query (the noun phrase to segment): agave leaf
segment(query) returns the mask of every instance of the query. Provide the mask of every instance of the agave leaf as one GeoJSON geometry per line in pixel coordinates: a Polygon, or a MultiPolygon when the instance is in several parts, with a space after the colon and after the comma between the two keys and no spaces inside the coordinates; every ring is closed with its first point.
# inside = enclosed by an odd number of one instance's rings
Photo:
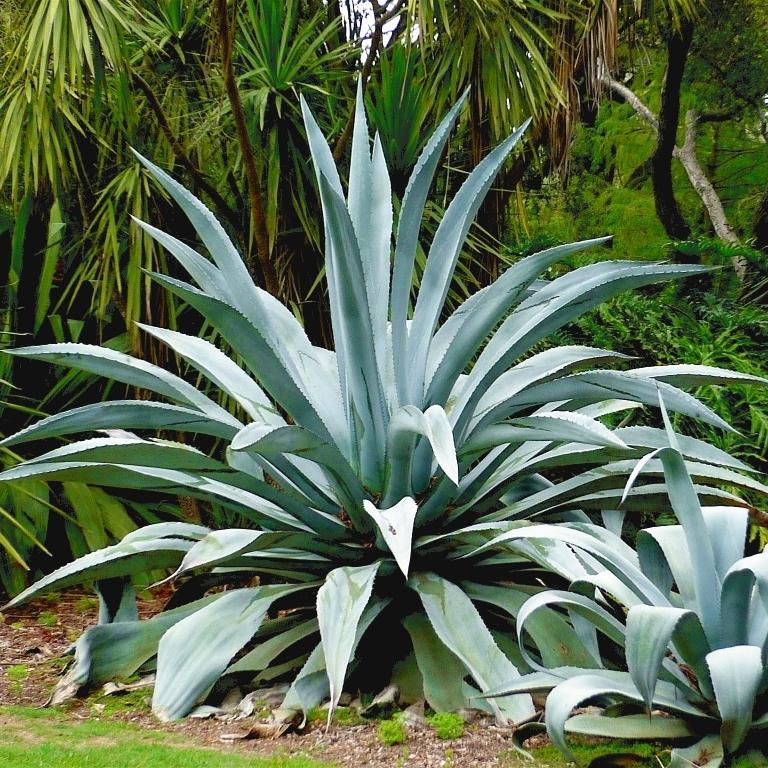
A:
{"type": "MultiPolygon", "coordinates": [[[[541,654],[542,665],[548,669],[555,667],[575,667],[586,668],[599,666],[598,658],[589,651],[573,628],[564,617],[554,611],[542,608],[528,614],[525,628],[541,654]]],[[[489,585],[478,583],[462,583],[462,587],[468,596],[475,602],[481,601],[489,603],[503,610],[515,619],[520,627],[520,610],[534,592],[531,588],[489,585]]]]}
{"type": "Polygon", "coordinates": [[[412,548],[413,528],[418,506],[412,497],[405,497],[389,508],[379,510],[368,500],[363,501],[364,510],[369,514],[376,524],[384,541],[389,548],[402,572],[407,580],[412,548]]]}
{"type": "Polygon", "coordinates": [[[696,729],[686,720],[659,715],[649,715],[641,714],[610,717],[600,715],[580,714],[570,717],[565,723],[564,729],[567,733],[624,740],[652,740],[681,739],[696,735],[696,729]]]}
{"type": "Polygon", "coordinates": [[[721,641],[723,645],[747,645],[751,624],[750,619],[752,594],[755,587],[765,609],[768,610],[768,552],[764,551],[759,554],[743,558],[734,563],[724,575],[721,604],[722,618],[722,636],[721,641]]]}
{"type": "MultiPolygon", "coordinates": [[[[225,301],[206,294],[190,285],[166,276],[150,273],[154,280],[181,298],[200,313],[231,345],[272,398],[281,404],[294,421],[343,446],[345,442],[336,429],[332,438],[330,430],[335,423],[327,414],[324,420],[307,394],[306,389],[294,366],[288,366],[281,356],[270,345],[267,338],[248,317],[225,301]]],[[[302,354],[312,356],[311,348],[302,354]]],[[[333,398],[327,398],[329,405],[333,405],[333,398]]]]}
{"type": "MultiPolygon", "coordinates": [[[[470,424],[469,434],[485,425],[497,423],[514,411],[516,402],[520,394],[529,388],[583,369],[594,363],[605,364],[609,362],[629,359],[626,355],[586,346],[569,345],[547,349],[530,356],[500,375],[479,400],[470,424]]],[[[538,400],[537,405],[547,401],[538,400]]]]}
{"type": "MultiPolygon", "coordinates": [[[[600,467],[571,477],[559,483],[550,485],[544,483],[540,491],[532,487],[527,495],[509,502],[507,507],[490,515],[485,515],[483,519],[530,517],[543,512],[551,514],[561,508],[604,508],[615,509],[620,506],[630,510],[648,499],[657,495],[658,499],[653,502],[668,508],[670,504],[665,484],[661,482],[632,487],[626,494],[626,480],[636,463],[630,461],[609,463],[600,467]]],[[[714,487],[695,485],[702,499],[711,504],[723,505],[727,502],[742,506],[742,501],[733,494],[714,487]]],[[[686,467],[691,468],[703,480],[718,479],[725,471],[706,465],[687,463],[686,467]]],[[[645,468],[653,474],[662,475],[662,464],[652,463],[645,468]]],[[[515,474],[522,474],[524,479],[530,469],[528,465],[515,474]]],[[[487,506],[475,504],[475,511],[483,512],[487,506]]],[[[742,479],[741,484],[747,486],[751,483],[742,479]]]]}
{"type": "Polygon", "coordinates": [[[135,436],[130,438],[122,437],[93,438],[68,444],[26,461],[26,466],[49,463],[86,462],[124,463],[132,465],[174,469],[197,472],[226,470],[226,466],[192,447],[182,443],[154,440],[143,440],[135,436]]]}
{"type": "MultiPolygon", "coordinates": [[[[351,416],[349,383],[347,375],[348,359],[349,354],[344,336],[343,314],[344,310],[340,295],[338,269],[328,246],[330,239],[328,224],[324,216],[323,222],[326,251],[325,270],[328,288],[329,306],[334,338],[341,398],[349,433],[353,443],[356,439],[356,426],[351,416]]],[[[300,95],[301,110],[316,176],[318,187],[321,183],[321,177],[325,178],[332,188],[339,196],[343,197],[343,191],[337,168],[328,144],[305,101],[303,95],[300,95]]]]}
{"type": "Polygon", "coordinates": [[[721,738],[713,733],[705,736],[693,745],[684,748],[680,747],[672,750],[671,759],[668,768],[689,768],[694,765],[700,768],[720,768],[724,759],[724,750],[721,738]]]}
{"type": "Polygon", "coordinates": [[[104,429],[162,429],[172,431],[198,433],[231,440],[242,425],[229,419],[222,421],[207,417],[198,410],[193,408],[150,401],[110,401],[80,407],[49,416],[34,423],[0,441],[0,446],[10,446],[24,442],[104,429]]]}
{"type": "Polygon", "coordinates": [[[397,410],[390,421],[387,452],[388,472],[384,503],[390,504],[414,492],[414,486],[424,481],[424,476],[430,471],[431,458],[426,468],[413,467],[417,435],[421,435],[426,438],[432,449],[437,464],[454,484],[458,484],[458,465],[451,426],[443,408],[435,405],[423,412],[415,406],[404,406],[397,410]],[[422,476],[414,482],[413,477],[414,471],[422,476]]]}
{"type": "Polygon", "coordinates": [[[237,250],[216,218],[204,204],[164,171],[134,150],[134,154],[141,163],[174,199],[184,212],[201,240],[221,271],[229,291],[236,295],[239,291],[253,285],[252,281],[245,265],[237,250]]]}
{"type": "MultiPolygon", "coordinates": [[[[685,458],[699,462],[708,463],[746,472],[752,471],[749,466],[726,452],[702,440],[684,435],[676,434],[678,448],[685,458]]],[[[630,446],[634,446],[653,449],[667,447],[669,443],[665,430],[642,426],[617,428],[614,433],[630,446]]]]}
{"type": "MultiPolygon", "coordinates": [[[[350,396],[350,419],[353,415],[361,421],[361,463],[365,484],[375,489],[380,488],[388,411],[383,392],[384,370],[379,370],[376,356],[371,317],[365,286],[365,279],[358,242],[343,198],[333,191],[325,177],[321,173],[319,183],[326,223],[327,248],[337,265],[336,274],[340,300],[345,308],[340,318],[341,341],[345,348],[347,359],[356,361],[346,369],[350,396]]],[[[340,342],[336,339],[337,349],[340,342]]]]}
{"type": "MultiPolygon", "coordinates": [[[[326,669],[323,645],[322,640],[310,654],[304,665],[294,680],[283,701],[281,707],[285,709],[296,709],[303,712],[305,723],[307,711],[318,705],[329,693],[329,678],[326,669]]],[[[352,653],[354,654],[357,645],[371,624],[381,612],[389,604],[390,599],[379,598],[373,595],[366,607],[358,623],[352,653]]]]}
{"type": "Polygon", "coordinates": [[[635,369],[635,373],[678,386],[695,387],[706,385],[718,384],[727,386],[733,383],[768,384],[768,379],[761,377],[708,365],[691,364],[656,366],[635,369]]]}
{"type": "MultiPolygon", "coordinates": [[[[303,98],[301,104],[323,208],[326,246],[326,272],[335,345],[339,369],[339,380],[350,435],[357,436],[359,420],[362,430],[360,436],[362,469],[365,482],[373,488],[380,487],[386,421],[388,416],[382,388],[385,369],[379,368],[360,246],[344,200],[340,181],[328,146],[303,98]]],[[[379,344],[385,344],[386,334],[382,334],[379,344]]],[[[351,442],[357,447],[357,438],[351,442]]]]}
{"type": "Polygon", "coordinates": [[[233,439],[230,445],[230,452],[245,452],[271,459],[274,455],[292,454],[309,460],[322,466],[331,480],[338,499],[344,506],[358,530],[370,530],[370,523],[360,511],[364,490],[359,480],[344,457],[335,446],[307,429],[297,426],[275,426],[253,423],[240,431],[233,439]]]}
{"type": "Polygon", "coordinates": [[[235,504],[251,519],[264,525],[276,525],[290,529],[313,531],[312,525],[322,526],[327,531],[330,524],[330,535],[340,527],[330,517],[306,508],[297,501],[266,483],[253,478],[248,479],[248,485],[259,488],[257,493],[235,486],[234,482],[244,482],[241,477],[222,475],[230,481],[226,483],[205,475],[156,467],[98,462],[54,462],[38,464],[20,464],[0,474],[0,480],[11,480],[35,476],[40,479],[63,479],[119,488],[131,488],[151,490],[162,490],[204,498],[212,496],[235,504]]]}
{"type": "Polygon", "coordinates": [[[138,327],[163,342],[171,349],[189,362],[221,390],[229,395],[255,420],[273,424],[281,424],[285,423],[260,387],[232,360],[211,343],[202,338],[139,323],[138,327]]]}
{"type": "Polygon", "coordinates": [[[282,703],[281,708],[286,709],[298,710],[304,713],[304,722],[306,722],[306,713],[321,702],[329,694],[329,680],[325,664],[323,643],[319,642],[314,648],[299,672],[294,679],[282,703]]]}
{"type": "Polygon", "coordinates": [[[93,585],[98,597],[99,609],[98,624],[106,624],[130,621],[138,621],[139,617],[135,589],[130,578],[123,576],[96,581],[93,585]]]}
{"type": "Polygon", "coordinates": [[[362,84],[359,80],[357,95],[349,177],[348,208],[359,246],[371,323],[377,366],[380,376],[385,371],[387,362],[385,358],[390,270],[390,249],[393,221],[391,184],[380,140],[377,133],[372,154],[369,145],[369,134],[362,93],[362,84]]]}
{"type": "Polygon", "coordinates": [[[651,710],[656,686],[663,663],[673,640],[681,642],[676,645],[679,661],[688,664],[696,674],[698,683],[705,696],[711,695],[711,685],[707,668],[702,662],[710,648],[696,613],[689,610],[665,606],[636,605],[630,608],[626,622],[626,645],[625,650],[627,666],[631,677],[643,699],[646,709],[651,710]]]}
{"type": "MultiPolygon", "coordinates": [[[[420,573],[411,576],[409,583],[419,596],[434,630],[445,646],[461,660],[483,693],[496,686],[500,680],[512,680],[520,674],[498,647],[472,602],[458,586],[432,573],[420,573]]],[[[528,695],[520,695],[492,705],[498,719],[505,722],[508,718],[517,723],[533,715],[533,703],[528,695]]]]}
{"type": "Polygon", "coordinates": [[[570,254],[608,242],[611,238],[598,238],[550,248],[522,259],[508,269],[489,286],[475,293],[459,306],[437,332],[431,342],[427,372],[427,403],[445,402],[459,376],[463,372],[486,338],[509,310],[523,297],[531,283],[549,267],[570,254]]]}
{"type": "Polygon", "coordinates": [[[232,658],[254,635],[273,602],[278,599],[306,587],[302,585],[272,585],[226,592],[218,599],[183,619],[164,634],[159,644],[157,675],[152,705],[153,712],[163,721],[179,719],[189,712],[197,701],[204,697],[229,664],[232,658]]]}
{"type": "Polygon", "coordinates": [[[201,525],[178,521],[168,521],[147,525],[130,532],[124,536],[121,542],[125,544],[167,538],[191,539],[193,542],[198,541],[210,533],[210,529],[201,525]]]}
{"type": "Polygon", "coordinates": [[[196,409],[210,418],[237,426],[239,422],[220,406],[187,382],[157,366],[106,347],[84,344],[63,343],[28,347],[4,351],[15,356],[41,360],[100,375],[139,388],[149,390],[196,409]]]}
{"type": "Polygon", "coordinates": [[[571,676],[584,674],[584,668],[558,668],[546,671],[538,671],[526,673],[495,688],[483,693],[483,697],[488,699],[524,693],[532,693],[549,692],[571,676]]]}
{"type": "Polygon", "coordinates": [[[49,592],[85,582],[125,576],[175,566],[194,543],[187,539],[167,537],[147,540],[122,541],[118,544],[92,552],[55,570],[38,581],[15,597],[7,604],[5,608],[16,606],[28,601],[32,598],[49,592]]]}
{"type": "MultiPolygon", "coordinates": [[[[616,459],[629,458],[635,452],[634,458],[641,459],[644,454],[644,449],[655,449],[668,446],[668,442],[664,431],[646,427],[626,427],[614,430],[614,434],[625,442],[631,450],[625,449],[620,451],[614,448],[599,448],[577,443],[567,443],[544,450],[530,451],[520,460],[515,461],[512,468],[516,474],[533,471],[540,472],[545,470],[573,466],[604,465],[616,459]]],[[[677,439],[682,453],[688,462],[706,463],[743,471],[752,471],[749,467],[725,452],[700,440],[679,435],[677,439]]],[[[486,465],[481,474],[472,479],[475,484],[498,471],[497,467],[486,465]]],[[[505,477],[513,476],[509,472],[505,477]]]]}
{"type": "MultiPolygon", "coordinates": [[[[695,481],[703,479],[720,483],[749,489],[764,495],[768,493],[768,487],[756,480],[746,475],[735,472],[727,468],[691,461],[684,463],[689,476],[695,481]]],[[[658,450],[640,460],[642,465],[640,471],[650,474],[661,474],[663,465],[660,459],[658,450]]],[[[626,464],[617,463],[607,465],[608,469],[621,471],[626,464]]]]}
{"type": "Polygon", "coordinates": [[[371,596],[374,581],[381,562],[376,562],[366,566],[337,568],[329,572],[317,595],[317,611],[325,662],[330,690],[330,700],[328,720],[329,726],[335,708],[341,695],[348,665],[353,653],[358,625],[371,596]]]}
{"type": "Polygon", "coordinates": [[[448,292],[451,278],[470,226],[497,173],[508,155],[520,139],[530,123],[530,119],[489,153],[468,176],[446,210],[433,239],[427,259],[408,337],[408,353],[410,402],[420,406],[424,400],[424,389],[429,346],[448,292]]]}
{"type": "Polygon", "coordinates": [[[234,559],[238,556],[256,550],[291,545],[291,541],[295,534],[290,532],[279,532],[232,528],[210,532],[187,552],[178,568],[167,580],[172,580],[189,571],[203,567],[208,567],[234,559]]]}
{"type": "Polygon", "coordinates": [[[627,445],[612,431],[599,422],[581,414],[553,410],[527,417],[514,419],[506,423],[490,426],[476,432],[471,439],[462,446],[462,454],[478,452],[491,447],[534,441],[559,442],[572,441],[597,446],[628,449],[627,445]]]}
{"type": "Polygon", "coordinates": [[[725,579],[727,574],[737,562],[742,561],[749,523],[749,512],[745,507],[722,506],[708,506],[702,508],[702,512],[708,532],[712,541],[716,567],[721,579],[725,579]]]}
{"type": "Polygon", "coordinates": [[[86,685],[99,685],[116,679],[129,677],[156,654],[160,640],[168,629],[205,606],[219,599],[220,595],[212,595],[202,599],[159,614],[150,619],[142,621],[122,621],[89,627],[74,644],[74,665],[59,685],[59,691],[71,687],[77,689],[86,685]]]}
{"type": "MultiPolygon", "coordinates": [[[[667,279],[700,273],[702,268],[638,263],[630,265],[620,262],[603,262],[594,265],[583,267],[555,280],[527,299],[501,324],[476,361],[456,405],[454,422],[458,429],[459,434],[463,434],[478,402],[495,380],[520,354],[570,320],[620,292],[667,279]]],[[[556,396],[538,400],[542,402],[570,399],[556,396]]],[[[612,393],[609,397],[632,398],[612,393]]]]}
{"type": "Polygon", "coordinates": [[[270,638],[261,642],[251,651],[227,668],[226,674],[254,673],[268,668],[274,659],[281,655],[291,646],[318,632],[319,628],[317,619],[313,618],[281,632],[270,638]]]}
{"type": "Polygon", "coordinates": [[[475,554],[497,546],[503,542],[513,542],[526,539],[543,540],[553,539],[582,549],[594,557],[635,592],[642,601],[652,604],[665,605],[668,601],[661,591],[645,576],[639,568],[636,554],[617,537],[612,537],[610,542],[600,539],[600,535],[608,534],[603,528],[603,533],[597,530],[599,526],[585,524],[578,527],[574,525],[562,525],[540,524],[516,529],[501,534],[476,550],[475,554]]]}
{"type": "Polygon", "coordinates": [[[426,144],[409,178],[403,197],[398,224],[391,292],[392,346],[396,386],[400,405],[421,404],[410,400],[410,370],[408,356],[408,333],[407,322],[416,252],[418,247],[421,222],[428,193],[440,158],[459,113],[466,100],[467,90],[443,119],[426,144]]]}
{"type": "MultiPolygon", "coordinates": [[[[650,531],[655,529],[644,529],[638,532],[636,543],[636,547],[641,569],[665,596],[669,600],[675,578],[663,550],[650,531]]],[[[682,587],[678,584],[676,589],[682,594],[682,587]]],[[[683,604],[693,604],[686,603],[683,599],[683,604]]]]}
{"type": "Polygon", "coordinates": [[[212,295],[222,299],[229,295],[226,281],[221,271],[207,259],[184,243],[176,238],[135,217],[131,217],[133,222],[173,255],[178,262],[189,274],[198,285],[212,295]]]}
{"type": "Polygon", "coordinates": [[[314,463],[292,455],[272,456],[267,459],[263,456],[250,454],[246,452],[227,449],[226,456],[229,466],[256,478],[262,478],[265,472],[278,484],[290,491],[307,506],[334,516],[338,514],[339,506],[338,498],[322,468],[314,463]]]}
{"type": "MultiPolygon", "coordinates": [[[[547,590],[529,598],[519,611],[517,617],[517,636],[522,655],[531,668],[540,671],[547,670],[528,651],[524,643],[525,632],[527,622],[543,609],[548,613],[548,606],[556,605],[566,607],[571,614],[578,614],[588,618],[590,622],[606,636],[621,646],[625,643],[625,631],[623,625],[604,608],[588,597],[576,593],[559,590],[547,590]]],[[[601,666],[599,656],[591,659],[590,667],[601,666]]],[[[532,631],[532,637],[536,638],[532,631]]]]}
{"type": "Polygon", "coordinates": [[[733,753],[741,746],[751,727],[753,710],[763,675],[761,648],[745,645],[717,649],[706,655],[706,663],[709,668],[719,714],[722,722],[720,732],[722,743],[726,753],[733,753]]]}
{"type": "Polygon", "coordinates": [[[467,670],[463,663],[441,642],[427,618],[422,614],[414,613],[404,619],[403,625],[410,635],[418,667],[423,679],[424,696],[428,704],[437,712],[448,712],[460,710],[470,705],[467,695],[468,686],[464,680],[467,670]]]}
{"type": "Polygon", "coordinates": [[[692,569],[693,587],[696,598],[696,612],[700,619],[706,635],[710,642],[714,645],[719,641],[720,627],[721,591],[722,583],[717,571],[713,546],[695,488],[686,468],[685,461],[678,451],[668,447],[659,453],[664,469],[664,475],[672,508],[685,532],[692,569]]]}
{"type": "MultiPolygon", "coordinates": [[[[545,720],[548,734],[553,743],[571,760],[575,759],[564,737],[565,725],[573,709],[595,698],[609,696],[615,696],[632,701],[642,702],[642,697],[626,673],[609,672],[604,670],[599,673],[578,675],[561,683],[551,691],[547,698],[545,709],[545,720]]],[[[703,713],[676,695],[673,686],[659,684],[655,701],[658,706],[683,715],[704,717],[703,713]]]]}
{"type": "Polygon", "coordinates": [[[595,370],[583,373],[577,373],[527,389],[515,401],[515,407],[522,408],[544,402],[568,400],[579,406],[611,398],[635,401],[645,405],[654,406],[658,404],[660,390],[667,407],[671,410],[727,431],[732,431],[728,424],[710,409],[692,396],[664,382],[658,382],[648,377],[639,375],[632,371],[595,370]]]}

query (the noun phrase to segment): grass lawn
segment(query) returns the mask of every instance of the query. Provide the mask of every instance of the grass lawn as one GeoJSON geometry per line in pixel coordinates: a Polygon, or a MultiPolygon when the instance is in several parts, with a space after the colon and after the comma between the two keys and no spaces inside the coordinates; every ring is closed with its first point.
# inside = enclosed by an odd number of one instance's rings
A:
{"type": "Polygon", "coordinates": [[[0,707],[0,765],[5,768],[128,768],[329,768],[330,764],[299,757],[281,757],[262,758],[213,749],[189,748],[183,735],[143,730],[136,726],[112,720],[89,720],[77,721],[52,711],[17,707],[0,707]]]}

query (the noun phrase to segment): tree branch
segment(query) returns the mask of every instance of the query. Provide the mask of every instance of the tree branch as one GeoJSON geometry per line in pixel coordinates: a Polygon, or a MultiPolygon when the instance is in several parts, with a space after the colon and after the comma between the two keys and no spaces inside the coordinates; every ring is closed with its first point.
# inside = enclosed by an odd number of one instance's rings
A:
{"type": "MultiPolygon", "coordinates": [[[[681,162],[691,183],[704,205],[717,236],[726,243],[734,245],[739,243],[738,238],[729,223],[720,199],[711,182],[702,169],[696,154],[696,139],[698,126],[700,119],[696,110],[690,110],[686,113],[685,124],[685,138],[683,147],[673,146],[672,155],[681,162]]],[[[658,130],[658,119],[628,87],[617,82],[604,68],[601,73],[601,80],[608,89],[623,97],[654,130],[658,130]]],[[[744,275],[744,265],[734,262],[734,266],[741,279],[744,275]]]]}
{"type": "MultiPolygon", "coordinates": [[[[383,41],[383,29],[387,22],[399,15],[405,7],[406,0],[400,0],[390,9],[386,11],[386,3],[377,7],[374,2],[374,29],[370,39],[371,41],[369,51],[360,74],[361,89],[364,93],[369,78],[371,74],[374,61],[383,41]]],[[[355,110],[350,111],[346,124],[333,149],[333,157],[337,164],[342,158],[353,131],[355,110]]],[[[393,37],[397,30],[393,30],[393,37]]]]}
{"type": "Polygon", "coordinates": [[[197,186],[207,194],[214,204],[221,215],[236,229],[240,227],[240,221],[236,211],[230,207],[218,191],[206,178],[201,171],[190,158],[181,140],[175,135],[159,100],[148,82],[138,72],[131,72],[131,78],[144,94],[148,104],[153,113],[162,132],[169,144],[178,163],[188,171],[197,186]]]}
{"type": "Polygon", "coordinates": [[[698,119],[699,124],[709,122],[725,122],[732,119],[738,119],[739,116],[737,112],[733,111],[716,111],[711,111],[699,112],[698,119]]]}
{"type": "MultiPolygon", "coordinates": [[[[230,22],[226,0],[216,0],[217,19],[219,42],[221,53],[224,82],[237,133],[247,179],[251,218],[256,248],[256,254],[266,290],[274,296],[279,296],[279,284],[275,268],[270,259],[268,235],[265,212],[253,147],[248,131],[246,116],[232,64],[237,7],[237,0],[235,0],[232,24],[230,22]]],[[[249,265],[249,271],[253,272],[252,265],[249,265]]]]}
{"type": "Polygon", "coordinates": [[[611,77],[609,73],[603,67],[600,74],[600,80],[607,88],[623,98],[635,111],[640,117],[652,127],[656,133],[658,130],[658,119],[633,91],[623,84],[611,77]]]}

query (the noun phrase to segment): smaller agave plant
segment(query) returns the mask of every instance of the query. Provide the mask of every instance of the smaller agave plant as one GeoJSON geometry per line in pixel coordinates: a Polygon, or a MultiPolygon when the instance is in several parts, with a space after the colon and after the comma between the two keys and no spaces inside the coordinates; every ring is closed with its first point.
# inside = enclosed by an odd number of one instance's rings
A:
{"type": "Polygon", "coordinates": [[[744,557],[749,510],[735,507],[701,507],[674,434],[667,420],[669,445],[649,454],[637,465],[627,487],[654,461],[662,465],[672,505],[679,524],[643,529],[638,536],[636,552],[617,535],[599,526],[586,524],[532,526],[499,536],[486,546],[496,547],[505,542],[514,549],[522,542],[523,551],[540,539],[559,555],[548,562],[571,582],[571,591],[549,590],[530,598],[519,611],[517,629],[521,649],[533,671],[495,692],[549,691],[544,712],[549,736],[565,755],[572,758],[564,732],[626,739],[697,740],[692,746],[674,748],[670,767],[681,768],[698,765],[716,768],[751,744],[764,747],[768,729],[768,551],[744,557]],[[562,667],[549,668],[527,652],[523,638],[539,612],[553,607],[567,610],[591,648],[593,664],[586,668],[562,667]],[[638,703],[647,712],[614,716],[571,713],[573,709],[594,700],[638,703]],[[628,672],[608,667],[609,652],[598,647],[598,632],[621,650],[628,672]],[[626,608],[626,614],[615,611],[616,603],[626,608]]]}
{"type": "MultiPolygon", "coordinates": [[[[96,346],[68,344],[16,349],[12,353],[106,376],[157,398],[101,402],[49,416],[3,441],[7,445],[79,434],[83,437],[4,471],[0,479],[66,479],[119,488],[189,496],[223,505],[242,521],[239,527],[219,531],[179,521],[150,525],[43,578],[11,603],[81,582],[95,582],[102,599],[102,622],[81,636],[61,693],[156,667],[153,709],[161,719],[181,718],[214,690],[273,681],[290,683],[282,708],[305,711],[330,698],[329,718],[345,684],[369,692],[395,681],[404,697],[424,698],[437,712],[481,706],[503,721],[523,721],[535,713],[527,693],[486,701],[479,696],[529,668],[512,638],[515,617],[524,599],[540,590],[541,574],[530,558],[509,554],[506,543],[473,556],[477,546],[535,516],[575,520],[615,508],[634,462],[664,439],[657,429],[612,426],[602,418],[641,405],[655,406],[659,388],[674,411],[727,429],[713,412],[677,387],[734,381],[733,372],[694,366],[613,370],[626,356],[585,346],[542,348],[546,336],[620,291],[702,272],[697,266],[607,261],[583,267],[550,281],[541,279],[555,262],[606,239],[555,247],[521,260],[451,313],[444,307],[452,277],[474,214],[525,125],[489,154],[463,182],[433,237],[422,270],[417,270],[421,221],[430,185],[461,104],[454,107],[425,146],[400,204],[394,247],[392,195],[380,141],[370,144],[362,98],[358,98],[347,193],[326,142],[305,103],[304,117],[324,210],[327,286],[335,350],[313,346],[291,311],[255,285],[223,228],[202,204],[151,162],[141,161],[188,215],[211,258],[145,223],[139,225],[172,254],[194,283],[155,273],[151,277],[201,315],[231,350],[232,358],[203,338],[155,327],[142,327],[188,363],[198,385],[142,360],[96,346]],[[163,612],[139,622],[129,580],[135,575],[170,568],[178,588],[163,612]],[[184,435],[184,443],[157,438],[157,431],[184,435]]],[[[706,497],[726,505],[738,498],[709,484],[752,484],[737,462],[701,441],[687,439],[682,450],[706,497]]],[[[589,658],[589,649],[563,618],[550,610],[536,624],[549,664],[577,666],[589,658]]],[[[664,483],[651,482],[634,487],[627,504],[633,509],[664,504],[664,483]]]]}

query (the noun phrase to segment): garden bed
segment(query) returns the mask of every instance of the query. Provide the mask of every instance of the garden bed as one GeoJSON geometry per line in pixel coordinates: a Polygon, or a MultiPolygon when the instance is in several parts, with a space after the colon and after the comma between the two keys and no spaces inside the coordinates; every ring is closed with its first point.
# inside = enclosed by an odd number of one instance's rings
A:
{"type": "MultiPolygon", "coordinates": [[[[220,763],[235,768],[244,755],[266,761],[246,763],[253,768],[312,768],[321,765],[355,768],[363,766],[476,767],[537,765],[556,766],[564,764],[543,736],[530,741],[537,759],[536,765],[523,760],[512,748],[511,731],[484,719],[466,725],[460,738],[441,739],[432,727],[406,728],[404,742],[385,744],[393,735],[383,719],[364,720],[345,707],[340,709],[336,724],[326,733],[322,712],[314,712],[302,733],[289,732],[277,739],[231,739],[248,732],[256,718],[238,720],[190,719],[168,724],[161,723],[150,713],[150,688],[106,696],[100,690],[52,709],[38,709],[45,705],[66,662],[61,656],[82,631],[96,620],[99,605],[87,592],[75,591],[7,611],[0,621],[0,724],[6,745],[0,745],[0,762],[13,768],[44,762],[47,752],[63,756],[62,768],[84,764],[98,768],[114,764],[117,749],[122,768],[145,768],[183,766],[214,768],[220,764],[209,753],[228,757],[220,763]]],[[[140,600],[140,614],[150,615],[161,607],[162,597],[140,600]]],[[[588,759],[604,748],[581,747],[582,756],[588,759]]],[[[615,745],[615,751],[627,751],[626,745],[615,745]]],[[[640,751],[650,760],[651,751],[646,748],[640,751]]]]}

